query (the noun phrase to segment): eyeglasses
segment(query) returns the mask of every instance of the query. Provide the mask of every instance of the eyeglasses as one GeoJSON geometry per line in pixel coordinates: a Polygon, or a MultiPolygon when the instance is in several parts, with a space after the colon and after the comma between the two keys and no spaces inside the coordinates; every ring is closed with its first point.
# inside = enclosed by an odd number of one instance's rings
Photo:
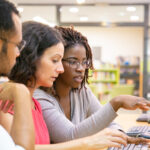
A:
{"type": "Polygon", "coordinates": [[[80,66],[81,64],[84,69],[88,69],[89,67],[89,61],[88,60],[84,60],[81,62],[80,62],[77,60],[72,59],[68,58],[64,59],[61,60],[64,61],[68,63],[71,68],[75,68],[74,69],[79,67],[79,64],[80,66]]]}
{"type": "Polygon", "coordinates": [[[23,39],[20,43],[16,43],[12,41],[10,41],[4,38],[0,37],[0,39],[8,43],[14,44],[17,48],[18,46],[19,51],[21,52],[25,46],[26,45],[26,41],[24,40],[23,39]]]}

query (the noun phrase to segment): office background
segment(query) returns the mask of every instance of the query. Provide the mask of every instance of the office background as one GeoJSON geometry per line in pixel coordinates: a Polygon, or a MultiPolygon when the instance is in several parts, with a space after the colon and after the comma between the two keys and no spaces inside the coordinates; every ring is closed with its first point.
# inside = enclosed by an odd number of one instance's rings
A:
{"type": "Polygon", "coordinates": [[[120,94],[112,90],[117,89],[121,89],[126,93],[143,96],[146,98],[150,98],[150,63],[149,59],[150,53],[150,42],[149,38],[150,34],[149,30],[150,24],[150,0],[77,0],[32,0],[11,0],[15,2],[21,14],[22,21],[32,20],[37,21],[53,26],[57,25],[66,26],[74,25],[74,28],[84,34],[88,39],[93,51],[94,57],[94,64],[97,71],[92,73],[93,77],[90,81],[91,88],[100,99],[109,99],[111,95],[120,94]],[[95,91],[95,86],[98,87],[98,91],[95,91]],[[120,87],[116,87],[120,85],[120,87]]]}

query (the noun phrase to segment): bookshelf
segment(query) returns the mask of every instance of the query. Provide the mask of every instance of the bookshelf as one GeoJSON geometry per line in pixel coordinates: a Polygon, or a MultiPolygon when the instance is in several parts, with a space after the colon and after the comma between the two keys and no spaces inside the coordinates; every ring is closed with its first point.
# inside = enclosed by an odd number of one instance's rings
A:
{"type": "Polygon", "coordinates": [[[140,65],[121,65],[119,66],[120,70],[120,84],[128,84],[132,85],[130,84],[134,85],[134,95],[139,96],[140,79],[140,65]]]}
{"type": "Polygon", "coordinates": [[[89,81],[91,83],[118,83],[119,81],[119,69],[97,69],[92,71],[91,70],[91,74],[92,76],[89,81]]]}
{"type": "Polygon", "coordinates": [[[140,63],[140,57],[136,56],[119,56],[117,59],[117,63],[120,70],[120,84],[134,85],[134,88],[133,95],[138,96],[142,96],[142,84],[141,86],[142,80],[141,67],[142,65],[140,63]]]}
{"type": "Polygon", "coordinates": [[[89,83],[90,83],[89,85],[94,93],[101,101],[110,99],[108,97],[109,93],[112,89],[113,86],[118,84],[119,82],[120,77],[119,68],[104,68],[102,69],[96,69],[92,71],[93,70],[90,70],[89,79],[89,83]]]}

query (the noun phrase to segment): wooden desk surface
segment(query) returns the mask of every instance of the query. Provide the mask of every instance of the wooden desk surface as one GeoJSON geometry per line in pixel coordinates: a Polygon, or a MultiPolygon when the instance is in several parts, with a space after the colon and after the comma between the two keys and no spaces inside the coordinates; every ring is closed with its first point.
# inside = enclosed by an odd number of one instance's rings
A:
{"type": "Polygon", "coordinates": [[[134,112],[136,113],[124,112],[122,113],[118,113],[118,117],[113,121],[121,125],[122,128],[126,131],[133,126],[142,126],[146,125],[150,126],[150,124],[149,124],[146,122],[136,122],[136,120],[140,115],[140,113],[138,113],[134,112]]]}

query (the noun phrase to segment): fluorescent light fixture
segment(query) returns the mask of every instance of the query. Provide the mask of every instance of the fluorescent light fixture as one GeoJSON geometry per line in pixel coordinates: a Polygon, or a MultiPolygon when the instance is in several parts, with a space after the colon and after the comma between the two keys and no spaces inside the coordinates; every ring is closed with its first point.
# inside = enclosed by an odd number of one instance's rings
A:
{"type": "Polygon", "coordinates": [[[85,0],[77,0],[77,3],[80,4],[85,3],[85,0]]]}
{"type": "Polygon", "coordinates": [[[127,11],[132,12],[136,11],[136,7],[130,6],[126,8],[127,11]]]}
{"type": "Polygon", "coordinates": [[[88,17],[86,16],[82,16],[81,18],[80,16],[80,21],[88,21],[88,17]]]}
{"type": "Polygon", "coordinates": [[[76,13],[80,10],[76,7],[72,7],[68,10],[73,13],[76,13]]]}
{"type": "Polygon", "coordinates": [[[38,22],[49,25],[49,26],[54,27],[56,24],[48,22],[48,21],[43,18],[39,16],[37,16],[32,19],[37,22],[38,22]]]}
{"type": "Polygon", "coordinates": [[[20,7],[18,7],[17,9],[21,14],[24,10],[24,8],[20,7]]]}
{"type": "Polygon", "coordinates": [[[138,21],[139,20],[139,16],[130,16],[130,20],[133,21],[138,21]]]}

